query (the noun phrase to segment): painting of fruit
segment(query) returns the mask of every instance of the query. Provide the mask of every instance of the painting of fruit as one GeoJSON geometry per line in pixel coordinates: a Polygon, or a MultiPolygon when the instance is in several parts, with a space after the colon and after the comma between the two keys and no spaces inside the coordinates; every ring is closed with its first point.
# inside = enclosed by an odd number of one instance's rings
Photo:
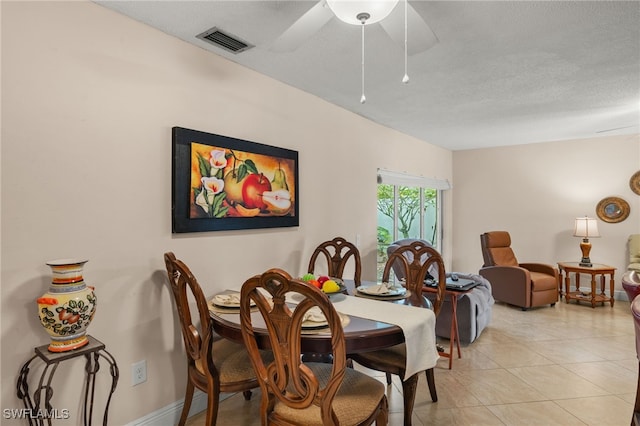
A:
{"type": "Polygon", "coordinates": [[[262,174],[251,174],[246,178],[242,188],[242,196],[245,207],[250,208],[259,208],[262,210],[266,210],[267,206],[263,199],[264,194],[271,191],[271,184],[269,180],[262,174]]]}
{"type": "Polygon", "coordinates": [[[295,151],[198,131],[173,127],[173,137],[172,232],[184,232],[290,226],[298,226],[298,155],[295,151]]]}
{"type": "Polygon", "coordinates": [[[289,176],[293,176],[293,160],[272,157],[202,144],[192,143],[192,154],[191,182],[193,194],[193,202],[190,215],[195,218],[200,217],[220,218],[231,217],[281,216],[291,214],[292,199],[293,195],[290,189],[293,185],[289,176]]]}

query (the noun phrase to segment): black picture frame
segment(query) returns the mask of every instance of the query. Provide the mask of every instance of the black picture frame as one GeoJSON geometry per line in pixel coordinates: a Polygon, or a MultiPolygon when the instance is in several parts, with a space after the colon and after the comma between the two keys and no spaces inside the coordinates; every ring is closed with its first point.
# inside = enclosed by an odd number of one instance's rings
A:
{"type": "Polygon", "coordinates": [[[172,233],[204,232],[299,226],[299,168],[297,151],[180,127],[172,127],[172,233]],[[270,188],[268,199],[262,193],[266,188],[270,188]],[[269,181],[269,186],[264,183],[264,177],[269,181]],[[244,184],[251,180],[250,186],[244,184]],[[233,175],[228,177],[233,169],[233,175]]]}

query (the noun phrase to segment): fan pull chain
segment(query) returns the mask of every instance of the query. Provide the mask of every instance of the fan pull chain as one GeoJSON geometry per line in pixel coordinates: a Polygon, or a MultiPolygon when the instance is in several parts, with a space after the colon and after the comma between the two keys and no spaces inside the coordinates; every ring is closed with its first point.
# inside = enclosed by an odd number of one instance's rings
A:
{"type": "Polygon", "coordinates": [[[409,82],[408,69],[408,34],[407,30],[408,26],[408,21],[407,17],[408,13],[408,0],[405,0],[404,3],[405,8],[404,9],[404,15],[405,21],[404,32],[405,38],[404,42],[405,52],[404,57],[405,73],[401,83],[407,84],[409,82]]]}
{"type": "Polygon", "coordinates": [[[366,101],[364,85],[365,77],[365,38],[364,40],[365,34],[365,25],[366,19],[361,19],[362,27],[361,31],[362,37],[362,50],[361,73],[361,91],[362,93],[360,101],[361,104],[364,104],[366,101]]]}

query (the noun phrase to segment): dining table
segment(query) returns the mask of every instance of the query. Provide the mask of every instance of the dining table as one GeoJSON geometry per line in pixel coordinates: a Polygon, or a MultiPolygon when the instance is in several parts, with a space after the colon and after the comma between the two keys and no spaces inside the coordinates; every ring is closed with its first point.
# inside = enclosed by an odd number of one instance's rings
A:
{"type": "MultiPolygon", "coordinates": [[[[399,296],[379,296],[366,294],[363,290],[370,286],[380,285],[379,283],[363,281],[361,286],[356,289],[352,280],[343,280],[346,291],[329,295],[330,300],[338,313],[347,320],[343,322],[343,327],[347,354],[373,351],[403,343],[407,346],[407,365],[406,378],[435,366],[439,357],[436,347],[435,336],[435,318],[429,301],[421,295],[412,295],[408,290],[399,296]],[[422,306],[414,306],[418,297],[422,306]]],[[[210,299],[209,307],[214,331],[222,337],[239,342],[243,342],[239,312],[239,308],[221,306],[213,303],[214,299],[210,299]]],[[[320,354],[331,354],[330,329],[303,330],[301,337],[301,349],[303,353],[320,354]]],[[[255,336],[260,349],[269,349],[270,345],[268,332],[260,313],[256,311],[251,313],[255,336]]],[[[293,306],[297,303],[296,294],[289,294],[286,301],[293,306]]],[[[240,289],[228,289],[217,295],[238,294],[240,289]]]]}

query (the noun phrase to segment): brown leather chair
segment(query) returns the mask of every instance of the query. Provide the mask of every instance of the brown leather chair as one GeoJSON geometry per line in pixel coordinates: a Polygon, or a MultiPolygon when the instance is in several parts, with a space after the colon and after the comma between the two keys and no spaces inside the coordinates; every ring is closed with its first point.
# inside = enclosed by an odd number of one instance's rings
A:
{"type": "Polygon", "coordinates": [[[327,296],[322,291],[299,280],[294,279],[286,272],[279,269],[272,269],[249,279],[242,285],[240,314],[242,336],[248,350],[262,390],[261,413],[261,424],[294,425],[370,425],[375,421],[378,426],[386,425],[388,420],[388,405],[384,385],[374,378],[347,367],[345,339],[341,319],[327,296]],[[306,315],[311,308],[319,309],[327,320],[331,335],[332,363],[306,362],[301,355],[300,335],[306,315]],[[269,342],[274,354],[274,362],[265,362],[258,352],[258,343],[252,326],[251,305],[252,300],[256,305],[269,332],[269,342]],[[295,307],[290,307],[284,298],[287,292],[295,292],[302,298],[295,307]]]}
{"type": "MultiPolygon", "coordinates": [[[[402,246],[389,255],[383,274],[382,282],[388,282],[390,274],[392,268],[406,279],[405,286],[412,293],[409,300],[413,306],[425,306],[425,300],[423,294],[424,279],[428,271],[435,269],[438,282],[433,308],[436,317],[440,311],[444,300],[446,288],[446,277],[443,259],[437,251],[420,240],[416,240],[409,245],[402,246]]],[[[405,343],[370,352],[359,353],[350,355],[352,360],[368,368],[386,373],[387,383],[391,384],[391,374],[398,375],[401,379],[405,377],[406,359],[406,348],[405,343]]],[[[410,426],[419,374],[414,375],[402,381],[404,409],[404,426],[410,426]]],[[[425,371],[430,394],[433,402],[437,402],[437,395],[433,367],[425,371]]]]}
{"type": "Polygon", "coordinates": [[[531,307],[541,306],[549,304],[553,307],[558,300],[558,270],[551,265],[536,263],[519,263],[511,247],[511,239],[509,233],[505,231],[494,231],[485,233],[480,236],[484,264],[478,273],[491,283],[493,296],[495,300],[521,307],[523,311],[531,307]]]}
{"type": "MultiPolygon", "coordinates": [[[[187,419],[195,387],[207,394],[206,425],[216,425],[220,392],[234,392],[243,391],[246,401],[251,398],[251,390],[259,386],[247,352],[244,346],[219,337],[214,337],[207,302],[199,284],[187,266],[170,252],[163,255],[167,271],[180,321],[186,353],[188,378],[184,404],[178,425],[183,426],[187,419]],[[197,308],[192,314],[189,302],[189,292],[195,301],[197,308]],[[193,317],[199,318],[199,323],[193,321],[193,317]]],[[[262,355],[270,360],[270,352],[262,355]]]]}
{"type": "Polygon", "coordinates": [[[314,251],[310,259],[308,270],[309,273],[314,273],[317,259],[321,253],[326,260],[328,265],[328,270],[327,275],[331,277],[343,278],[344,270],[350,258],[353,258],[355,263],[354,280],[356,288],[361,285],[361,260],[359,251],[356,246],[345,239],[341,237],[337,237],[331,240],[321,243],[314,251]]]}

